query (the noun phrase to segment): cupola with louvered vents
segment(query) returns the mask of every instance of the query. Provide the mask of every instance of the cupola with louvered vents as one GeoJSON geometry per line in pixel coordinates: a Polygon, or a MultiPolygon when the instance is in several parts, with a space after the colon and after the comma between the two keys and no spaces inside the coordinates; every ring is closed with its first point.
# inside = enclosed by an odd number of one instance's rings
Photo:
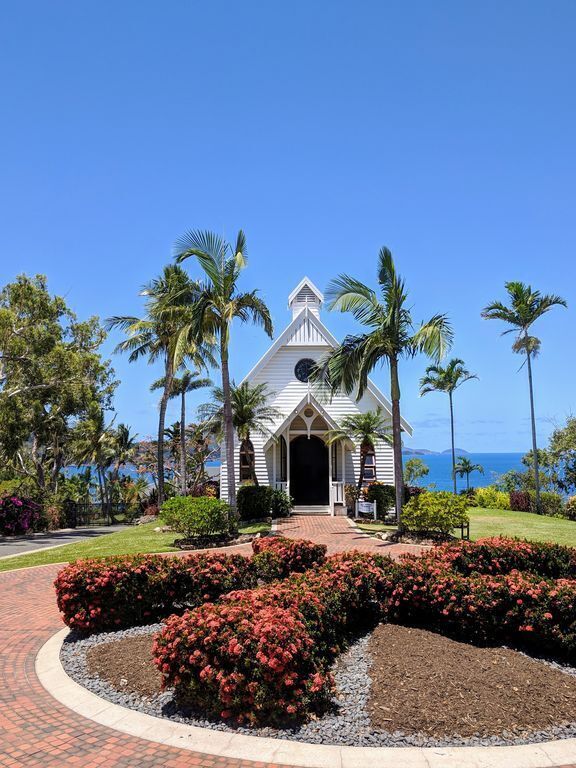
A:
{"type": "Polygon", "coordinates": [[[306,308],[315,315],[319,316],[320,311],[323,301],[323,295],[313,283],[305,276],[292,292],[289,297],[289,306],[292,311],[293,318],[295,317],[306,308]]]}

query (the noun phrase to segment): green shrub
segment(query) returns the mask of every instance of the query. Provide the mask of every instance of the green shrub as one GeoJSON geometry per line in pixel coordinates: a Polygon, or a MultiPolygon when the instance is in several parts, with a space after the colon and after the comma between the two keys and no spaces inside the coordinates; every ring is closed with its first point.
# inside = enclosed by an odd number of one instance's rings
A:
{"type": "Polygon", "coordinates": [[[195,536],[210,536],[229,533],[231,528],[230,508],[224,501],[209,497],[192,497],[186,496],[169,498],[162,506],[160,515],[167,525],[187,538],[195,536]]]}
{"type": "Polygon", "coordinates": [[[255,520],[265,518],[271,516],[272,498],[273,489],[268,486],[259,486],[247,484],[240,487],[237,494],[237,509],[240,520],[255,520]]]}
{"type": "Polygon", "coordinates": [[[402,519],[404,527],[410,531],[419,532],[437,532],[447,535],[451,530],[468,522],[468,517],[466,513],[467,503],[466,498],[447,492],[425,492],[413,498],[404,508],[402,519]]]}
{"type": "Polygon", "coordinates": [[[576,496],[572,496],[566,502],[564,510],[566,518],[572,520],[576,520],[576,496]]]}
{"type": "Polygon", "coordinates": [[[493,509],[510,510],[511,506],[509,493],[497,490],[494,486],[476,488],[476,495],[477,505],[480,507],[493,509]]]}
{"type": "Polygon", "coordinates": [[[356,484],[346,484],[344,488],[345,502],[346,506],[348,510],[355,510],[356,501],[361,498],[362,494],[362,490],[358,488],[356,484]]]}
{"type": "Polygon", "coordinates": [[[293,500],[285,491],[278,489],[272,489],[271,500],[271,509],[273,518],[289,517],[293,504],[293,500]]]}
{"type": "Polygon", "coordinates": [[[395,490],[394,486],[375,482],[370,484],[367,488],[365,494],[366,501],[372,502],[376,501],[377,509],[377,515],[378,519],[383,519],[388,511],[395,508],[395,490]]]}
{"type": "MultiPolygon", "coordinates": [[[[554,517],[563,517],[565,516],[563,499],[559,494],[552,492],[541,491],[540,495],[541,509],[541,513],[544,515],[554,517]]],[[[535,492],[531,491],[530,493],[531,501],[531,511],[537,512],[536,503],[535,492]]]]}

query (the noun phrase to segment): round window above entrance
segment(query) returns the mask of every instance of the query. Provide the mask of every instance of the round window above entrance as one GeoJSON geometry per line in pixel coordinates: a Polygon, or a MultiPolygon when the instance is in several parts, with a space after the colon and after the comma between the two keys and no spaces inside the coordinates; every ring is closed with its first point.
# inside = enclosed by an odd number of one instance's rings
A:
{"type": "Polygon", "coordinates": [[[311,372],[315,364],[314,360],[307,358],[303,358],[297,362],[294,371],[296,378],[300,381],[304,383],[308,382],[311,372]]]}

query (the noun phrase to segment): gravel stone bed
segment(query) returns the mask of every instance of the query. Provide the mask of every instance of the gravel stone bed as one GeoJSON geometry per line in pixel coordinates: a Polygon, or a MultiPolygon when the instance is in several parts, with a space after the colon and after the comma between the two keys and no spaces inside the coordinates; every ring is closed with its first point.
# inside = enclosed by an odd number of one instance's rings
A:
{"type": "MultiPolygon", "coordinates": [[[[70,633],[63,644],[60,658],[65,671],[75,681],[97,695],[115,704],[154,716],[182,723],[221,731],[276,738],[289,739],[301,742],[346,746],[395,747],[486,746],[526,744],[576,737],[576,722],[569,726],[555,727],[533,733],[521,738],[512,733],[486,738],[479,737],[434,739],[424,735],[405,734],[399,731],[390,732],[372,729],[367,709],[370,685],[368,645],[369,636],[358,638],[333,666],[337,689],[333,709],[318,719],[290,729],[233,727],[223,723],[187,715],[177,709],[170,690],[148,697],[115,689],[107,682],[89,673],[86,656],[90,648],[106,642],[151,634],[161,629],[161,623],[109,633],[96,634],[86,638],[70,633]]],[[[576,669],[553,662],[541,660],[561,671],[576,676],[576,669]]]]}

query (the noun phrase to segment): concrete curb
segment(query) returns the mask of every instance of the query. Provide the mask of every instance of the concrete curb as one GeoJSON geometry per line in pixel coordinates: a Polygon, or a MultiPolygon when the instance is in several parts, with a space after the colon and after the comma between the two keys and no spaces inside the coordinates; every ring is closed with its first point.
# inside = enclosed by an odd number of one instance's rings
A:
{"type": "Polygon", "coordinates": [[[63,629],[51,637],[42,647],[37,655],[35,665],[36,674],[46,691],[63,705],[83,717],[120,732],[150,741],[196,752],[221,756],[238,760],[285,764],[307,768],[544,768],[573,764],[576,754],[576,739],[567,739],[529,745],[490,747],[417,748],[413,747],[389,748],[346,747],[308,744],[281,739],[275,739],[223,732],[182,724],[140,713],[111,703],[97,696],[72,680],[65,672],[60,661],[60,649],[69,630],[63,629]]]}

